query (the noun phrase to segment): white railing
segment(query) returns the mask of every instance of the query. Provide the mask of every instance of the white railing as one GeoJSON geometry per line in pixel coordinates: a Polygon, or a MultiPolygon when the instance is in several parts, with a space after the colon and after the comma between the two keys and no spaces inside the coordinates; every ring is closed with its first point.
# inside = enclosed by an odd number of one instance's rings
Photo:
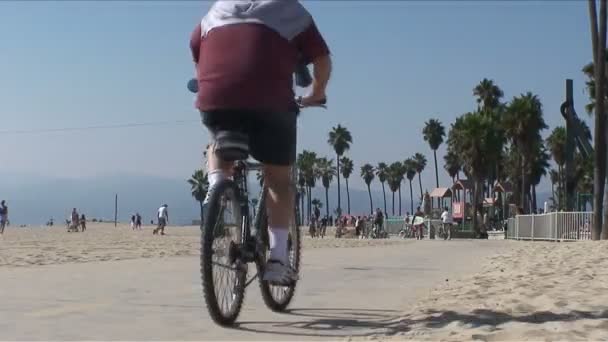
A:
{"type": "Polygon", "coordinates": [[[519,215],[508,220],[507,239],[528,240],[544,240],[565,241],[590,240],[591,236],[591,228],[593,225],[593,212],[555,212],[539,215],[519,215]]]}

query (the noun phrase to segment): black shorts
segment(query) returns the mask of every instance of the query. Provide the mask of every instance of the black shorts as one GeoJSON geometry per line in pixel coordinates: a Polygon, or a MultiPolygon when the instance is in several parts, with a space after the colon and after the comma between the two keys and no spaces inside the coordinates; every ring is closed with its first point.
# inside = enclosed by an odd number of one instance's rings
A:
{"type": "Polygon", "coordinates": [[[294,163],[296,156],[296,113],[274,113],[245,110],[218,110],[216,111],[201,112],[202,122],[209,130],[213,137],[219,131],[234,131],[244,133],[249,136],[249,148],[251,156],[255,159],[265,164],[286,166],[290,166],[294,163]]]}

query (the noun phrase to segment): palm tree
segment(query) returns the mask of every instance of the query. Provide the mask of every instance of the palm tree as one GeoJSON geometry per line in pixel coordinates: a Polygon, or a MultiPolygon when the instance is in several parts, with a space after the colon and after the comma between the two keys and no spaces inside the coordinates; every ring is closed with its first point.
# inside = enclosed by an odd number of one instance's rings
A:
{"type": "Polygon", "coordinates": [[[307,192],[307,211],[308,221],[310,221],[312,210],[311,204],[312,198],[312,189],[316,186],[316,181],[319,177],[318,167],[316,167],[317,157],[316,153],[309,151],[305,150],[297,156],[296,164],[302,174],[303,175],[307,192]]]}
{"type": "Polygon", "coordinates": [[[340,125],[335,126],[329,133],[328,143],[334,150],[337,156],[337,170],[336,170],[338,190],[338,210],[341,216],[341,200],[340,173],[340,159],[347,150],[349,150],[350,146],[352,143],[352,138],[351,134],[348,129],[340,125]]]}
{"type": "Polygon", "coordinates": [[[328,195],[329,191],[329,187],[333,179],[333,177],[337,175],[337,170],[333,166],[333,160],[324,157],[317,160],[317,165],[321,180],[324,188],[325,188],[326,206],[326,216],[329,217],[329,200],[328,195]]]}
{"type": "Polygon", "coordinates": [[[520,156],[520,161],[519,165],[521,170],[520,205],[525,209],[529,206],[526,206],[526,169],[531,161],[533,153],[534,143],[540,140],[541,131],[548,127],[545,122],[543,116],[542,105],[537,96],[529,92],[513,99],[504,115],[503,120],[506,135],[517,149],[520,156]]]}
{"type": "Polygon", "coordinates": [[[381,183],[382,187],[383,194],[384,210],[385,215],[387,212],[386,196],[385,189],[385,182],[387,181],[388,177],[388,167],[386,163],[382,162],[380,162],[376,168],[376,175],[381,183]]]}
{"type": "Polygon", "coordinates": [[[606,26],[607,14],[606,1],[600,1],[599,30],[598,23],[596,5],[596,1],[590,0],[588,2],[591,26],[591,33],[593,53],[592,52],[594,68],[593,79],[589,81],[594,81],[593,86],[595,117],[594,166],[594,198],[593,202],[594,216],[592,234],[592,239],[596,240],[601,238],[608,239],[608,217],[603,217],[602,212],[604,210],[604,215],[608,215],[608,208],[602,208],[603,202],[606,172],[606,143],[607,137],[606,130],[606,95],[608,91],[606,75],[606,60],[608,57],[606,50],[606,26]],[[602,225],[602,220],[606,221],[602,225]]]}
{"type": "Polygon", "coordinates": [[[415,177],[416,173],[416,165],[414,160],[410,158],[403,162],[406,174],[406,178],[409,180],[410,196],[410,201],[411,209],[410,213],[414,214],[414,208],[413,193],[412,182],[415,177]]]}
{"type": "Polygon", "coordinates": [[[399,189],[402,181],[401,170],[402,167],[400,162],[394,162],[389,166],[388,171],[388,179],[387,179],[389,187],[392,193],[392,215],[395,216],[395,194],[399,189]]]}
{"type": "Polygon", "coordinates": [[[531,162],[529,168],[529,174],[528,176],[530,180],[531,189],[532,205],[533,211],[536,212],[537,208],[536,187],[547,173],[549,165],[550,156],[545,147],[541,139],[540,141],[535,142],[532,151],[531,162]]]}
{"type": "Polygon", "coordinates": [[[503,91],[491,80],[484,78],[473,90],[473,95],[477,97],[478,110],[483,110],[494,109],[500,104],[500,100],[504,95],[503,91]]]}
{"type": "Polygon", "coordinates": [[[399,180],[397,192],[398,190],[398,209],[399,207],[398,214],[400,216],[402,216],[402,203],[401,186],[405,176],[406,172],[406,170],[402,162],[396,162],[391,164],[389,168],[393,174],[395,181],[399,180]]]}
{"type": "Polygon", "coordinates": [[[496,134],[496,128],[493,121],[479,112],[465,114],[457,119],[451,128],[449,141],[455,153],[462,158],[464,169],[474,182],[473,201],[473,230],[478,233],[478,223],[476,214],[480,203],[480,196],[484,179],[489,172],[497,157],[490,154],[499,137],[496,134]]]}
{"type": "MultiPolygon", "coordinates": [[[[435,119],[431,119],[425,123],[425,126],[423,130],[423,134],[424,140],[428,143],[430,147],[433,151],[434,160],[435,164],[436,182],[436,187],[439,187],[438,167],[437,160],[437,150],[444,140],[445,134],[445,128],[440,121],[435,119]]],[[[438,199],[439,203],[441,202],[441,199],[438,199]]]]}
{"type": "Polygon", "coordinates": [[[420,189],[420,197],[423,198],[423,194],[421,180],[421,172],[425,169],[427,162],[426,157],[420,153],[416,153],[413,157],[414,163],[415,161],[416,171],[418,174],[420,189]]]}
{"type": "MultiPolygon", "coordinates": [[[[558,173],[556,178],[558,182],[558,191],[564,190],[565,187],[562,186],[562,181],[564,178],[564,168],[566,160],[566,130],[564,126],[559,126],[554,128],[552,132],[546,141],[552,156],[554,160],[558,167],[557,173],[558,173]]],[[[561,192],[557,195],[560,200],[559,207],[561,208],[562,205],[561,200],[563,198],[561,192]]]]}
{"type": "Polygon", "coordinates": [[[256,209],[259,202],[259,200],[257,198],[253,198],[250,200],[251,206],[252,215],[254,215],[256,209]]]}
{"type": "Polygon", "coordinates": [[[306,186],[306,181],[304,173],[302,169],[298,166],[297,165],[298,171],[298,176],[297,180],[298,194],[300,201],[299,205],[300,207],[300,216],[301,214],[300,223],[303,224],[304,222],[304,216],[305,218],[304,209],[304,200],[306,193],[307,195],[306,186]]]}
{"type": "MultiPolygon", "coordinates": [[[[558,184],[559,180],[559,173],[555,169],[551,169],[549,173],[550,177],[552,194],[552,198],[554,205],[558,208],[562,207],[561,206],[559,201],[559,197],[557,198],[556,199],[555,190],[555,185],[558,184]]],[[[559,188],[559,184],[558,187],[558,192],[560,191],[559,188]]]]}
{"type": "Polygon", "coordinates": [[[263,171],[259,170],[256,173],[256,178],[261,188],[262,186],[263,188],[264,180],[263,171]]]}
{"type": "Polygon", "coordinates": [[[460,159],[456,153],[449,148],[444,158],[445,163],[444,167],[448,174],[451,178],[453,183],[459,178],[459,173],[462,169],[462,167],[460,159]]]}
{"type": "Polygon", "coordinates": [[[370,204],[370,214],[374,214],[373,207],[373,203],[371,193],[371,183],[375,177],[374,170],[375,172],[374,167],[370,164],[364,164],[361,168],[361,176],[367,186],[370,204]]]}
{"type": "Polygon", "coordinates": [[[341,173],[345,180],[346,185],[347,197],[347,206],[349,216],[351,213],[350,206],[350,202],[349,185],[348,180],[353,171],[354,166],[352,160],[347,157],[342,157],[340,162],[342,167],[341,172],[341,173]]]}
{"type": "Polygon", "coordinates": [[[209,185],[208,178],[207,174],[201,169],[197,169],[188,181],[191,186],[191,193],[195,200],[199,202],[200,207],[201,219],[202,220],[204,216],[203,209],[203,202],[206,196],[209,189],[209,185]]]}
{"type": "Polygon", "coordinates": [[[314,209],[314,207],[323,208],[323,203],[317,198],[316,198],[312,200],[311,203],[313,207],[314,209]]]}

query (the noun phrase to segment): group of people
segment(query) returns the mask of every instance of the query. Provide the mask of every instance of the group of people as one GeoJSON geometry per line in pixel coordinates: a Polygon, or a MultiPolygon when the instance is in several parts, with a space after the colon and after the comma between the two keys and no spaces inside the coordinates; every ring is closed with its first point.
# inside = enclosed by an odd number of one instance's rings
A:
{"type": "Polygon", "coordinates": [[[66,220],[66,223],[68,232],[77,232],[79,231],[84,232],[86,229],[86,218],[84,214],[80,215],[79,214],[76,208],[73,208],[70,218],[66,220]]]}
{"type": "Polygon", "coordinates": [[[142,218],[140,214],[139,213],[135,213],[137,214],[131,216],[130,227],[131,225],[132,230],[141,230],[142,228],[142,218]]]}
{"type": "MultiPolygon", "coordinates": [[[[371,236],[372,231],[369,230],[370,226],[368,223],[372,223],[373,229],[379,233],[378,236],[382,235],[384,219],[384,214],[379,207],[373,215],[348,216],[344,215],[336,218],[335,222],[336,232],[335,237],[342,237],[350,226],[355,228],[355,236],[359,238],[366,238],[371,236]]],[[[327,225],[331,225],[331,218],[320,218],[320,211],[318,207],[314,207],[311,219],[310,229],[309,227],[311,237],[324,237],[327,225]]]]}

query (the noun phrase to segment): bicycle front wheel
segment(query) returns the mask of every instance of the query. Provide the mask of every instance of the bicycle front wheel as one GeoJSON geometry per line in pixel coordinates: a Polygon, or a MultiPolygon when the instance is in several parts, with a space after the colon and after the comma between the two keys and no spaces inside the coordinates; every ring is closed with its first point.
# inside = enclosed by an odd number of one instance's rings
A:
{"type": "Polygon", "coordinates": [[[240,192],[233,181],[221,182],[211,195],[204,222],[202,226],[201,249],[201,256],[200,260],[203,292],[208,312],[215,323],[225,326],[234,323],[238,316],[243,302],[247,272],[246,264],[240,259],[239,250],[243,244],[242,223],[244,218],[241,208],[240,192]]]}

